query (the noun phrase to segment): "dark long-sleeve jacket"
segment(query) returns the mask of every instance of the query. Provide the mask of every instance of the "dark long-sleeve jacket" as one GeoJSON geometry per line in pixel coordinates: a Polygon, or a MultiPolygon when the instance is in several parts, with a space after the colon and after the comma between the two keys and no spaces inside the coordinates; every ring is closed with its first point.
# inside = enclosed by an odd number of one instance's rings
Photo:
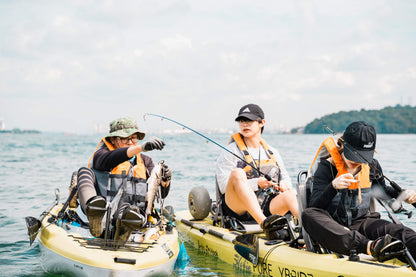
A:
{"type": "MultiPolygon", "coordinates": [[[[126,161],[131,160],[127,155],[127,151],[128,147],[118,148],[110,151],[106,146],[97,150],[94,154],[94,158],[93,169],[101,171],[111,171],[115,167],[120,164],[126,161]]],[[[149,156],[139,153],[142,159],[146,169],[146,175],[148,179],[152,171],[155,166],[152,160],[149,156]]],[[[164,187],[162,185],[161,193],[161,197],[164,198],[168,195],[170,186],[164,187]]],[[[132,161],[132,166],[136,165],[136,158],[132,161]]]]}
{"type": "MultiPolygon", "coordinates": [[[[332,199],[334,198],[338,191],[332,186],[332,182],[336,177],[338,172],[335,166],[326,160],[322,160],[318,166],[313,178],[313,188],[310,201],[309,202],[309,207],[315,207],[324,209],[328,209],[331,204],[332,199]]],[[[375,158],[370,165],[370,180],[372,183],[372,189],[379,188],[383,189],[390,197],[395,198],[398,196],[398,192],[392,187],[386,184],[383,176],[382,169],[379,163],[375,158]]]]}

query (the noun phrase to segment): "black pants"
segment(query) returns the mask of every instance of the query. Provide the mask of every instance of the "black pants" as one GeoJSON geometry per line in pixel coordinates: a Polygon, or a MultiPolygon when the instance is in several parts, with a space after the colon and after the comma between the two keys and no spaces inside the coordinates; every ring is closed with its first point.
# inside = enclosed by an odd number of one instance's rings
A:
{"type": "MultiPolygon", "coordinates": [[[[251,215],[247,212],[246,212],[241,215],[238,214],[233,211],[226,203],[225,198],[225,194],[221,194],[221,203],[223,212],[225,216],[229,216],[237,219],[244,222],[252,221],[255,222],[255,221],[251,215]]],[[[268,197],[267,198],[263,204],[263,214],[267,217],[271,215],[270,208],[270,203],[273,198],[277,196],[277,194],[273,194],[268,197]]]]}
{"type": "Polygon", "coordinates": [[[314,240],[324,247],[339,254],[349,255],[351,250],[355,249],[359,253],[367,253],[367,245],[370,240],[374,240],[389,233],[392,237],[402,240],[410,252],[412,256],[416,258],[416,232],[410,228],[400,224],[396,224],[380,218],[379,213],[372,213],[365,216],[352,222],[352,225],[348,228],[336,222],[326,210],[311,207],[306,209],[302,214],[302,221],[305,229],[312,238],[314,240]]]}

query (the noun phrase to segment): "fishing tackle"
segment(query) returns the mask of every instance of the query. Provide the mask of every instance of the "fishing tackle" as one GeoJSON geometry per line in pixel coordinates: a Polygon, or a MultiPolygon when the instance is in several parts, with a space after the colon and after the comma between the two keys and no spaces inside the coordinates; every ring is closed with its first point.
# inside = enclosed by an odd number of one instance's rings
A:
{"type": "Polygon", "coordinates": [[[250,166],[258,172],[259,174],[264,176],[268,181],[272,181],[272,178],[267,174],[265,174],[251,164],[223,146],[208,137],[197,131],[181,123],[166,117],[159,115],[150,113],[146,113],[145,115],[144,113],[144,120],[146,120],[146,116],[148,115],[158,117],[162,119],[162,120],[165,119],[170,121],[183,127],[184,128],[189,130],[199,135],[223,149],[230,153],[242,161],[246,164],[250,166]]]}

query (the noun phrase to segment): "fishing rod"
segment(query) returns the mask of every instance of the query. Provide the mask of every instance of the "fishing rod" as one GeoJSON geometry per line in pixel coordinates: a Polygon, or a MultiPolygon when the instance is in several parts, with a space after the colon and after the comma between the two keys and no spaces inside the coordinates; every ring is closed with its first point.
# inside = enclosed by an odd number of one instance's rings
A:
{"type": "Polygon", "coordinates": [[[236,157],[247,165],[251,166],[254,169],[261,175],[263,175],[268,181],[272,181],[272,179],[268,174],[264,174],[264,173],[260,171],[260,169],[254,166],[239,156],[223,146],[213,140],[201,133],[181,123],[171,119],[164,116],[159,115],[150,113],[146,113],[145,115],[144,113],[144,120],[146,120],[146,116],[148,115],[158,117],[162,119],[162,120],[165,119],[181,126],[184,128],[189,130],[199,135],[223,149],[236,157]]]}
{"type": "MultiPolygon", "coordinates": [[[[371,163],[363,156],[353,148],[341,138],[341,140],[346,148],[347,148],[355,155],[359,157],[363,160],[371,167],[377,172],[378,176],[382,177],[387,180],[390,184],[399,194],[405,191],[405,189],[401,188],[398,184],[384,175],[384,173],[371,163]]],[[[410,218],[412,214],[412,211],[408,212],[407,210],[403,208],[401,204],[400,203],[400,208],[393,209],[394,212],[397,213],[403,212],[405,214],[410,218]]],[[[334,136],[336,135],[334,131],[330,129],[327,125],[324,125],[325,129],[327,130],[334,136]]],[[[416,203],[410,204],[416,208],[416,203]]]]}

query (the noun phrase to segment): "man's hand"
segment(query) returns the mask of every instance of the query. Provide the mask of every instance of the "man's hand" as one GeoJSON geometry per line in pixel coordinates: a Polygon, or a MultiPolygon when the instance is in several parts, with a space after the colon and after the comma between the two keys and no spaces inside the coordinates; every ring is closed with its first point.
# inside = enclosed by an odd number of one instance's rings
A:
{"type": "Polygon", "coordinates": [[[270,187],[272,187],[276,190],[279,190],[279,185],[276,183],[272,181],[268,181],[265,177],[261,176],[263,177],[259,177],[257,182],[258,186],[262,189],[266,189],[270,187]]]}
{"type": "Polygon", "coordinates": [[[406,195],[405,201],[410,204],[416,203],[416,192],[412,190],[406,190],[403,192],[407,194],[406,195]]]}
{"type": "Polygon", "coordinates": [[[171,180],[172,172],[172,171],[165,163],[162,168],[162,171],[161,178],[163,182],[166,182],[171,180]]]}
{"type": "Polygon", "coordinates": [[[161,139],[154,137],[152,137],[146,142],[141,145],[141,148],[143,152],[145,152],[157,149],[158,150],[162,150],[165,145],[165,144],[161,139]]]}
{"type": "Polygon", "coordinates": [[[339,176],[332,181],[332,185],[335,189],[339,190],[346,189],[353,183],[359,182],[358,181],[357,179],[356,181],[351,173],[347,173],[339,176]]]}

